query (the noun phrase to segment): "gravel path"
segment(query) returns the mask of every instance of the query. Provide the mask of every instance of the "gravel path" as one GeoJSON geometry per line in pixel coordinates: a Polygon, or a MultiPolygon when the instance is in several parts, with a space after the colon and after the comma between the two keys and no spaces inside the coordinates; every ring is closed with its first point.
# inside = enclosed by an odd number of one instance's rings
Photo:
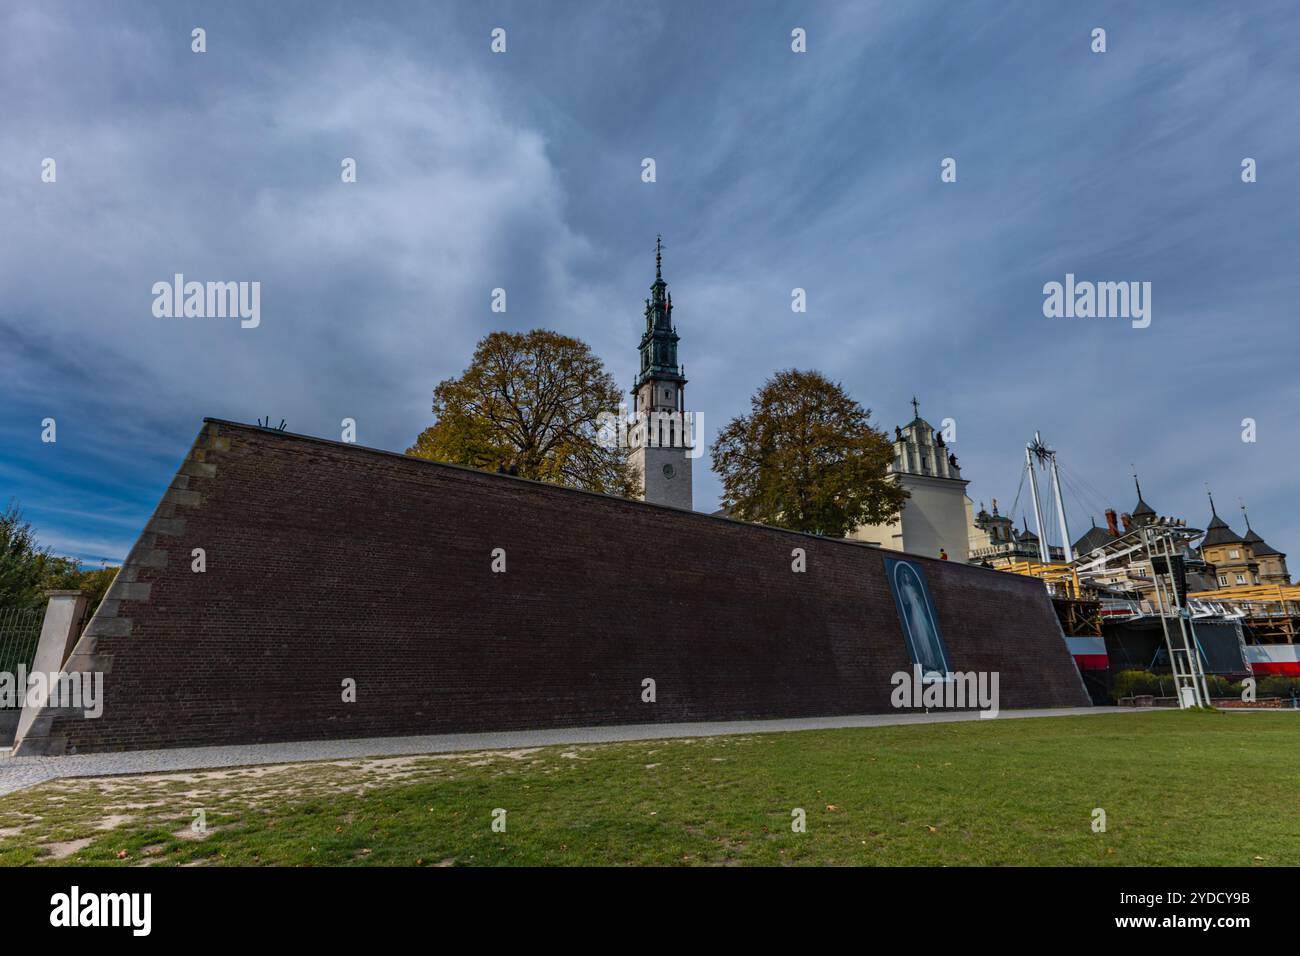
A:
{"type": "MultiPolygon", "coordinates": [[[[49,780],[71,777],[92,777],[370,757],[520,748],[562,744],[583,744],[641,740],[979,720],[975,712],[939,712],[924,714],[855,715],[742,721],[623,725],[582,728],[315,741],[102,753],[56,757],[14,757],[0,754],[0,794],[11,793],[49,780]]],[[[1002,712],[997,719],[1087,715],[1136,712],[1134,708],[1086,707],[1002,712]]]]}

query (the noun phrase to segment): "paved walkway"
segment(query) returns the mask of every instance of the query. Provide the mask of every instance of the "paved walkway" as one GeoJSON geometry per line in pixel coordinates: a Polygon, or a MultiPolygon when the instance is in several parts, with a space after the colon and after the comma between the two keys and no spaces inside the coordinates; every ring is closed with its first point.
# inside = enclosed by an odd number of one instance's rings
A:
{"type": "MultiPolygon", "coordinates": [[[[356,758],[521,748],[563,744],[580,744],[810,730],[979,720],[977,713],[967,712],[901,713],[719,722],[624,725],[543,730],[313,741],[86,754],[57,757],[14,757],[0,754],[0,794],[6,794],[50,780],[71,777],[93,777],[356,758]]],[[[1002,711],[997,719],[1088,715],[1137,712],[1131,707],[1088,707],[1078,708],[1002,711]]]]}

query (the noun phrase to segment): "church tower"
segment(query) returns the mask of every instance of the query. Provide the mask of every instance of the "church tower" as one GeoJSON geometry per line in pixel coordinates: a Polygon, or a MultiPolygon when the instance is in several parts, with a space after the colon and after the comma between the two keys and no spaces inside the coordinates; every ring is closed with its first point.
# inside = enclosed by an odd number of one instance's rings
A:
{"type": "Polygon", "coordinates": [[[962,477],[956,456],[946,444],[943,435],[919,415],[919,402],[913,397],[914,417],[907,425],[895,428],[894,460],[886,469],[886,480],[895,482],[908,491],[909,496],[896,520],[887,524],[861,526],[849,536],[886,548],[931,557],[947,556],[949,560],[965,562],[970,559],[972,518],[965,492],[968,482],[962,477]]]}
{"type": "Polygon", "coordinates": [[[662,275],[662,245],[660,237],[656,243],[656,277],[645,305],[645,328],[639,344],[640,364],[632,391],[636,424],[631,431],[631,462],[637,473],[641,497],[647,501],[689,509],[693,508],[691,458],[688,453],[693,433],[692,423],[693,415],[685,411],[684,388],[687,381],[677,358],[678,335],[673,323],[673,303],[662,275]]]}

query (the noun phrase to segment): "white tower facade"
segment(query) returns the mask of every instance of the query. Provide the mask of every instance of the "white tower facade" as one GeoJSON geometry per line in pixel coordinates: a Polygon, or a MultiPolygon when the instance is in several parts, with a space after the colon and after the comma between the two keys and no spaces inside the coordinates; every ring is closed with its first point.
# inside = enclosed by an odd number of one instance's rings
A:
{"type": "Polygon", "coordinates": [[[646,501],[693,509],[692,468],[693,415],[686,411],[684,368],[679,365],[677,355],[678,335],[672,319],[672,301],[662,276],[662,242],[656,241],[656,278],[645,306],[645,329],[639,346],[640,366],[632,391],[636,423],[630,432],[631,462],[637,474],[641,497],[646,501]]]}
{"type": "Polygon", "coordinates": [[[930,557],[947,556],[949,560],[965,562],[969,559],[971,519],[965,490],[968,484],[961,476],[956,457],[946,445],[941,434],[919,416],[919,403],[913,398],[914,418],[908,425],[895,429],[894,459],[887,471],[887,479],[896,482],[910,493],[897,520],[888,524],[860,526],[851,536],[890,549],[930,557]]]}

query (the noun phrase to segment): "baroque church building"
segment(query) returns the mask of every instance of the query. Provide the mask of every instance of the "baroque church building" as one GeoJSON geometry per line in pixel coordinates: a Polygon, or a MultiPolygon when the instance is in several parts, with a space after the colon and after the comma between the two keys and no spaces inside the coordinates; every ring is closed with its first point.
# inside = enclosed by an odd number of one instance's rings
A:
{"type": "Polygon", "coordinates": [[[910,495],[896,520],[885,524],[860,526],[850,537],[893,550],[963,562],[968,560],[970,547],[971,503],[964,493],[968,482],[962,478],[957,458],[945,443],[943,434],[919,416],[919,402],[913,397],[914,418],[905,426],[895,428],[894,459],[887,469],[886,477],[908,491],[910,495]]]}

